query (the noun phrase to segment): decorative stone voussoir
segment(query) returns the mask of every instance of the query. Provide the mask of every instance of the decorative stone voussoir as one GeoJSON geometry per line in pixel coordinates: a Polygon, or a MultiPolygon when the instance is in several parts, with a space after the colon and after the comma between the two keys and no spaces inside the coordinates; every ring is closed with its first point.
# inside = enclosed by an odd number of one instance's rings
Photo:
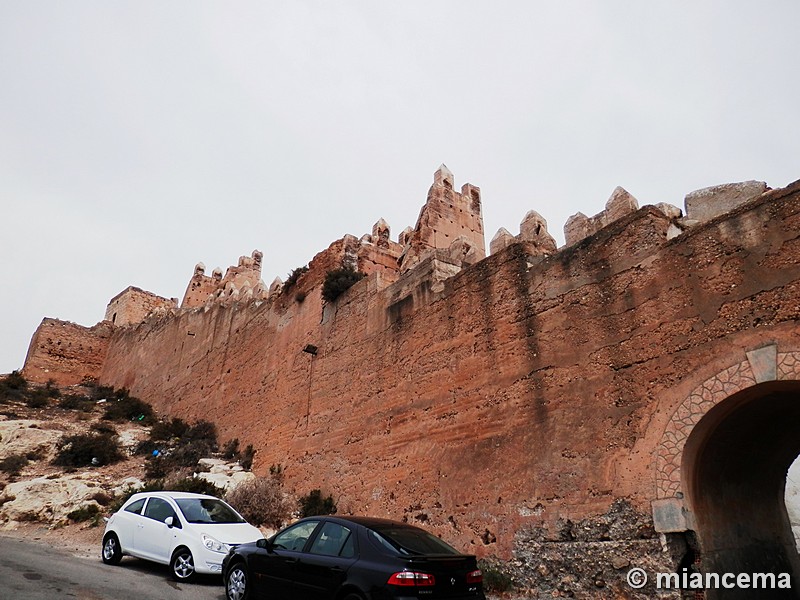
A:
{"type": "Polygon", "coordinates": [[[772,344],[746,352],[746,360],[726,368],[697,386],[674,412],[664,431],[655,462],[657,499],[663,499],[675,497],[681,493],[681,466],[685,444],[693,429],[704,415],[718,403],[736,393],[759,383],[786,379],[791,380],[800,379],[800,352],[779,354],[776,345],[772,344]]]}

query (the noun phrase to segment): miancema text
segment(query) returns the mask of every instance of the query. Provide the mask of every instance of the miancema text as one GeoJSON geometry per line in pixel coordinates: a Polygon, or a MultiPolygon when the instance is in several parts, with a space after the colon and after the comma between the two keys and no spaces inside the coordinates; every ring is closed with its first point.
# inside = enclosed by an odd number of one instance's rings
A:
{"type": "Polygon", "coordinates": [[[730,573],[721,574],[713,573],[703,573],[683,571],[682,573],[656,573],[656,586],[660,589],[730,589],[734,588],[773,589],[791,589],[791,579],[788,573],[775,574],[771,573],[757,573],[753,574],[743,573],[736,574],[730,573]]]}

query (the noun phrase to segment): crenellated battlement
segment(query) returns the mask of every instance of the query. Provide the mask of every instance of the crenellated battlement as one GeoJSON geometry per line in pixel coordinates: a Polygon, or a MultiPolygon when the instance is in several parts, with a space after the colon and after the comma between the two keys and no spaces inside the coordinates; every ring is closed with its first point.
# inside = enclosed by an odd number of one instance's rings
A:
{"type": "Polygon", "coordinates": [[[237,266],[229,266],[223,278],[221,269],[215,269],[210,277],[205,275],[205,267],[204,263],[198,263],[195,267],[194,273],[188,285],[180,308],[195,308],[217,300],[230,299],[236,301],[242,300],[247,301],[266,298],[268,294],[267,289],[261,278],[261,270],[263,255],[259,250],[254,250],[250,256],[240,256],[237,266]]]}
{"type": "Polygon", "coordinates": [[[485,257],[485,247],[480,188],[468,183],[463,184],[460,192],[455,191],[453,173],[443,164],[434,174],[434,182],[429,190],[427,200],[420,212],[415,228],[403,236],[404,248],[399,261],[400,272],[406,272],[433,254],[435,250],[451,250],[465,265],[474,264],[485,257]]]}
{"type": "MultiPolygon", "coordinates": [[[[300,274],[302,297],[312,288],[321,284],[327,270],[348,266],[367,275],[379,272],[381,285],[386,286],[405,277],[420,265],[433,259],[448,267],[430,270],[433,285],[486,258],[480,188],[467,182],[456,192],[454,174],[443,164],[435,171],[425,204],[421,209],[415,227],[406,227],[393,241],[390,226],[382,217],[373,225],[372,231],[357,238],[349,234],[334,242],[311,261],[307,273],[300,274]]],[[[524,243],[529,256],[549,256],[579,243],[639,210],[639,201],[622,187],[617,187],[606,202],[604,210],[590,217],[579,212],[569,218],[564,226],[565,246],[559,249],[543,216],[533,209],[528,212],[520,223],[518,235],[514,235],[504,228],[500,228],[490,242],[490,253],[495,254],[514,244],[524,243]]],[[[281,278],[277,276],[268,287],[261,278],[263,253],[255,249],[249,256],[240,256],[237,265],[226,268],[225,275],[218,267],[208,276],[203,262],[196,265],[180,306],[180,311],[221,304],[273,301],[289,290],[281,278]]],[[[672,222],[664,236],[665,241],[678,236],[684,231],[720,216],[771,190],[764,182],[748,181],[709,187],[686,194],[685,213],[675,206],[663,202],[654,206],[672,222]]],[[[142,322],[151,314],[164,314],[178,308],[176,299],[167,299],[131,286],[110,300],[104,319],[120,327],[142,322]]]]}

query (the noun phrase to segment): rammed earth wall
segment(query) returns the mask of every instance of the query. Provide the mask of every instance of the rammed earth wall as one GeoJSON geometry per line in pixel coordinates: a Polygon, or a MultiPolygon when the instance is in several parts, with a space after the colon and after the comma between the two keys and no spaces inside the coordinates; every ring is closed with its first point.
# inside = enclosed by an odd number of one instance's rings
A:
{"type": "Polygon", "coordinates": [[[375,272],[324,308],[317,284],[299,302],[291,296],[246,304],[211,305],[114,331],[100,377],[102,383],[127,388],[164,412],[186,418],[215,420],[224,440],[235,437],[257,448],[255,470],[266,474],[271,465],[282,465],[288,486],[301,494],[318,487],[336,498],[340,511],[401,518],[433,529],[466,551],[516,559],[522,579],[553,591],[637,596],[623,583],[627,566],[638,558],[664,570],[674,569],[686,549],[669,536],[660,540],[652,524],[651,501],[660,497],[656,462],[673,415],[702,383],[747,358],[747,352],[772,344],[783,354],[800,351],[800,186],[770,193],[724,216],[668,239],[672,221],[660,211],[647,206],[576,244],[546,257],[534,256],[525,243],[514,244],[441,282],[430,274],[447,272],[447,261],[430,258],[392,284],[375,272]],[[587,532],[565,532],[566,524],[622,523],[608,535],[593,525],[587,532]],[[317,348],[317,355],[302,351],[309,343],[317,348]]]}

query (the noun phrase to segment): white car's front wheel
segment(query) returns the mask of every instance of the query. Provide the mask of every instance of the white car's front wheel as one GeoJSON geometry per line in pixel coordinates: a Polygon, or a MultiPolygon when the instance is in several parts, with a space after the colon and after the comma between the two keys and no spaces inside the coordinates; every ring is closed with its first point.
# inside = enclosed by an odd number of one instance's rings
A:
{"type": "Polygon", "coordinates": [[[103,562],[107,564],[115,565],[119,563],[122,557],[121,549],[117,535],[113,533],[109,533],[104,537],[101,554],[103,562]]]}
{"type": "Polygon", "coordinates": [[[195,574],[195,569],[192,555],[190,550],[184,547],[180,547],[173,554],[170,563],[170,567],[173,578],[179,581],[186,582],[191,580],[195,574]]]}

